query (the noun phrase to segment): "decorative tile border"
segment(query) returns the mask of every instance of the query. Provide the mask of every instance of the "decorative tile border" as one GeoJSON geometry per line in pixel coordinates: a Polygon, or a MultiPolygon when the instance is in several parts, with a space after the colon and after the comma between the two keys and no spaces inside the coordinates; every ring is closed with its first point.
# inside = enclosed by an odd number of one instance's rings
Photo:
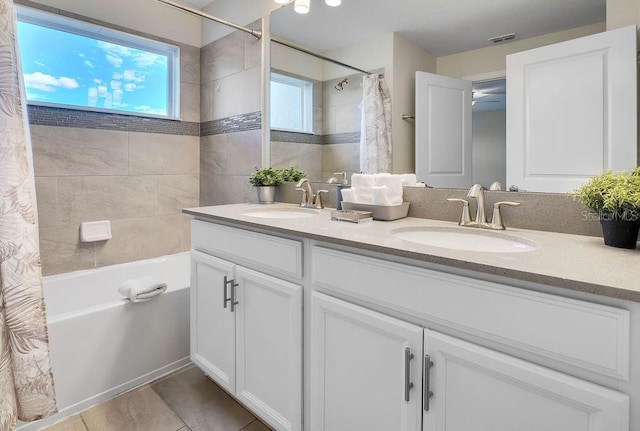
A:
{"type": "Polygon", "coordinates": [[[272,142],[287,142],[307,144],[323,144],[323,135],[318,135],[303,133],[274,130],[271,130],[270,134],[272,142]]]}
{"type": "Polygon", "coordinates": [[[175,135],[200,136],[200,123],[143,117],[120,114],[107,113],[51,107],[28,105],[29,124],[38,125],[81,128],[153,133],[175,135]]]}
{"type": "Polygon", "coordinates": [[[261,129],[262,125],[262,111],[257,111],[252,113],[238,115],[212,121],[201,123],[201,131],[200,136],[206,136],[238,132],[261,129]]]}
{"type": "Polygon", "coordinates": [[[323,136],[323,144],[339,144],[356,143],[360,142],[361,134],[360,132],[353,132],[351,133],[346,133],[326,135],[323,136]]]}

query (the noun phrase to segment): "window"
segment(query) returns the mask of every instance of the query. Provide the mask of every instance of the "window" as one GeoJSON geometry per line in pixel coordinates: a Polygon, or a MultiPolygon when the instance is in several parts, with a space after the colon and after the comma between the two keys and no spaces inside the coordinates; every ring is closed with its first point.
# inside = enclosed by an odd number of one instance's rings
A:
{"type": "Polygon", "coordinates": [[[61,106],[69,108],[124,113],[147,116],[177,118],[179,97],[179,47],[127,34],[95,25],[24,7],[18,7],[18,40],[28,104],[61,106]]]}
{"type": "Polygon", "coordinates": [[[271,101],[271,128],[281,130],[305,133],[313,133],[312,106],[312,101],[313,83],[299,79],[275,73],[271,73],[270,97],[271,101]]]}

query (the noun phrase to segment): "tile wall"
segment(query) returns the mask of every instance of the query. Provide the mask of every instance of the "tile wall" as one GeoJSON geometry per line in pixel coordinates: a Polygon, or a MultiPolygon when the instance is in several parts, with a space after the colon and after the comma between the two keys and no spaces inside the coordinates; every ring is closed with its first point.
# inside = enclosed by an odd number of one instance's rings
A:
{"type": "MultiPolygon", "coordinates": [[[[256,192],[248,183],[249,175],[262,165],[261,122],[261,42],[252,36],[241,31],[236,31],[203,47],[201,51],[201,113],[202,131],[200,141],[200,202],[202,206],[256,201],[256,192]]],[[[250,24],[251,28],[260,28],[260,22],[250,24]]]]}
{"type": "MultiPolygon", "coordinates": [[[[190,248],[189,218],[181,213],[182,208],[199,206],[200,108],[200,48],[179,44],[181,51],[181,121],[146,120],[136,117],[34,107],[29,107],[39,216],[41,255],[44,275],[49,275],[137,260],[185,251],[190,248]],[[111,240],[94,243],[81,243],[79,227],[83,221],[110,220],[113,236],[111,240]]],[[[158,38],[93,20],[88,21],[154,39],[158,38]]],[[[78,19],[84,18],[58,10],[46,9],[78,19]]],[[[15,2],[39,8],[36,3],[21,0],[15,2]]]]}

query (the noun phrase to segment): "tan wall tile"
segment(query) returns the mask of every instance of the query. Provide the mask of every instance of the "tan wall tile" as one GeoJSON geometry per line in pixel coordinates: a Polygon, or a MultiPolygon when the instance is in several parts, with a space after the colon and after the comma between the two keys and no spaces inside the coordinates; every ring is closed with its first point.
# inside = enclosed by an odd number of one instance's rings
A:
{"type": "Polygon", "coordinates": [[[40,227],[56,226],[58,223],[58,177],[36,177],[35,180],[38,217],[38,222],[40,227]]]}
{"type": "Polygon", "coordinates": [[[212,175],[217,175],[227,173],[228,136],[227,134],[206,136],[201,138],[200,161],[201,178],[208,178],[212,175]]]}
{"type": "Polygon", "coordinates": [[[235,30],[234,32],[202,48],[201,53],[201,83],[214,81],[221,78],[241,72],[244,68],[244,33],[235,30]]]}
{"type": "Polygon", "coordinates": [[[180,63],[180,81],[183,83],[200,84],[200,49],[198,48],[182,44],[180,47],[181,52],[180,63]]]}
{"type": "MultiPolygon", "coordinates": [[[[262,58],[261,51],[261,39],[258,39],[251,35],[245,32],[244,37],[244,70],[249,69],[253,67],[260,66],[262,58]]],[[[250,25],[250,28],[256,29],[260,29],[260,23],[250,25]]]]}
{"type": "Polygon", "coordinates": [[[30,126],[33,145],[35,175],[40,176],[88,175],[126,175],[128,171],[128,132],[92,129],[84,129],[64,127],[40,126],[30,126]]]}
{"type": "Polygon", "coordinates": [[[261,140],[262,138],[260,129],[251,131],[232,133],[228,135],[227,166],[227,173],[234,175],[251,175],[256,169],[261,167],[262,161],[262,147],[261,140]]]}
{"type": "Polygon", "coordinates": [[[197,84],[181,83],[180,102],[180,119],[183,121],[196,122],[200,122],[200,85],[197,84]]]}
{"type": "Polygon", "coordinates": [[[325,172],[333,172],[350,171],[349,167],[351,158],[351,148],[350,144],[330,144],[326,145],[323,145],[323,168],[325,172]]]}
{"type": "Polygon", "coordinates": [[[346,133],[359,132],[361,129],[361,109],[359,105],[354,103],[354,104],[341,105],[335,107],[335,133],[346,133]]]}
{"type": "Polygon", "coordinates": [[[79,225],[65,225],[67,226],[45,227],[39,228],[40,238],[40,247],[43,275],[50,275],[85,269],[91,269],[95,267],[95,248],[94,243],[80,243],[79,225]]]}
{"type": "Polygon", "coordinates": [[[261,109],[261,79],[260,75],[261,71],[261,67],[255,67],[242,72],[222,78],[214,82],[213,99],[213,119],[219,119],[237,115],[260,111],[261,109]]]}
{"type": "Polygon", "coordinates": [[[130,135],[129,153],[130,161],[129,171],[130,175],[160,174],[199,174],[199,137],[191,136],[180,136],[145,133],[132,133],[130,135]]]}
{"type": "Polygon", "coordinates": [[[200,206],[218,205],[240,203],[244,202],[244,185],[246,176],[236,175],[214,175],[205,182],[201,182],[200,195],[200,206]]]}
{"type": "Polygon", "coordinates": [[[208,122],[213,120],[213,90],[214,86],[213,82],[210,82],[201,84],[200,109],[201,122],[208,122]]]}
{"type": "Polygon", "coordinates": [[[175,214],[152,217],[116,220],[112,222],[112,239],[96,244],[96,263],[98,267],[166,255],[184,251],[185,239],[185,231],[183,225],[184,214],[175,214]]]}
{"type": "Polygon", "coordinates": [[[61,177],[59,181],[59,221],[62,225],[87,221],[107,219],[111,220],[125,218],[142,217],[156,214],[158,201],[158,181],[157,176],[107,176],[103,177],[61,177]]]}
{"type": "Polygon", "coordinates": [[[163,175],[158,177],[158,214],[169,214],[180,213],[183,208],[188,208],[197,207],[199,203],[199,177],[194,175],[163,175]]]}

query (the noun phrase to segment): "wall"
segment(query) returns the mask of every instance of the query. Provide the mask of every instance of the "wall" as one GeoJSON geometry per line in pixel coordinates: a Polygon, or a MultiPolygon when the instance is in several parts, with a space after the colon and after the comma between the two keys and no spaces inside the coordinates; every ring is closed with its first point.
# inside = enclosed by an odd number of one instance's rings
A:
{"type": "MultiPolygon", "coordinates": [[[[202,11],[243,26],[268,16],[270,12],[283,6],[277,4],[272,0],[235,0],[231,1],[221,0],[216,0],[210,5],[202,9],[202,11]]],[[[206,22],[202,25],[202,45],[205,46],[233,32],[232,28],[217,24],[206,22]]]]}
{"type": "MultiPolygon", "coordinates": [[[[85,20],[99,20],[113,25],[136,30],[153,35],[196,47],[201,47],[201,38],[202,26],[200,18],[191,15],[152,0],[80,0],[35,0],[35,3],[45,6],[51,11],[65,15],[67,11],[83,16],[85,20]]],[[[21,4],[26,2],[20,1],[15,1],[16,4],[21,4]]]]}
{"type": "MultiPolygon", "coordinates": [[[[201,206],[257,201],[255,190],[248,183],[249,176],[262,165],[261,107],[262,103],[261,76],[262,69],[261,42],[252,36],[240,31],[234,31],[226,36],[203,47],[201,51],[201,108],[200,197],[201,206]]],[[[259,23],[252,23],[251,28],[259,28],[259,23]]]]}
{"type": "Polygon", "coordinates": [[[437,74],[458,78],[506,70],[506,55],[555,43],[605,31],[605,22],[568,30],[502,44],[437,58],[437,74]]]}
{"type": "MultiPolygon", "coordinates": [[[[29,107],[39,221],[42,265],[45,275],[97,267],[185,251],[190,248],[189,218],[181,214],[181,208],[199,205],[199,96],[200,92],[199,47],[181,44],[181,121],[162,120],[52,108],[29,107]],[[111,220],[113,239],[96,243],[81,243],[79,237],[79,223],[105,219],[111,220]]],[[[39,5],[22,1],[15,1],[19,4],[39,5]]],[[[83,17],[65,12],[78,20],[83,17]]],[[[131,31],[142,36],[155,37],[131,31]]]]}
{"type": "Polygon", "coordinates": [[[472,134],[473,138],[472,147],[472,162],[473,184],[477,183],[481,184],[487,188],[495,181],[499,181],[503,186],[508,187],[506,183],[506,110],[503,109],[499,110],[473,112],[472,134]]]}
{"type": "Polygon", "coordinates": [[[415,115],[415,71],[421,71],[435,73],[436,69],[436,58],[412,43],[398,35],[394,33],[393,44],[393,68],[392,127],[393,155],[393,173],[400,173],[415,172],[415,122],[401,119],[403,114],[415,115]]]}

